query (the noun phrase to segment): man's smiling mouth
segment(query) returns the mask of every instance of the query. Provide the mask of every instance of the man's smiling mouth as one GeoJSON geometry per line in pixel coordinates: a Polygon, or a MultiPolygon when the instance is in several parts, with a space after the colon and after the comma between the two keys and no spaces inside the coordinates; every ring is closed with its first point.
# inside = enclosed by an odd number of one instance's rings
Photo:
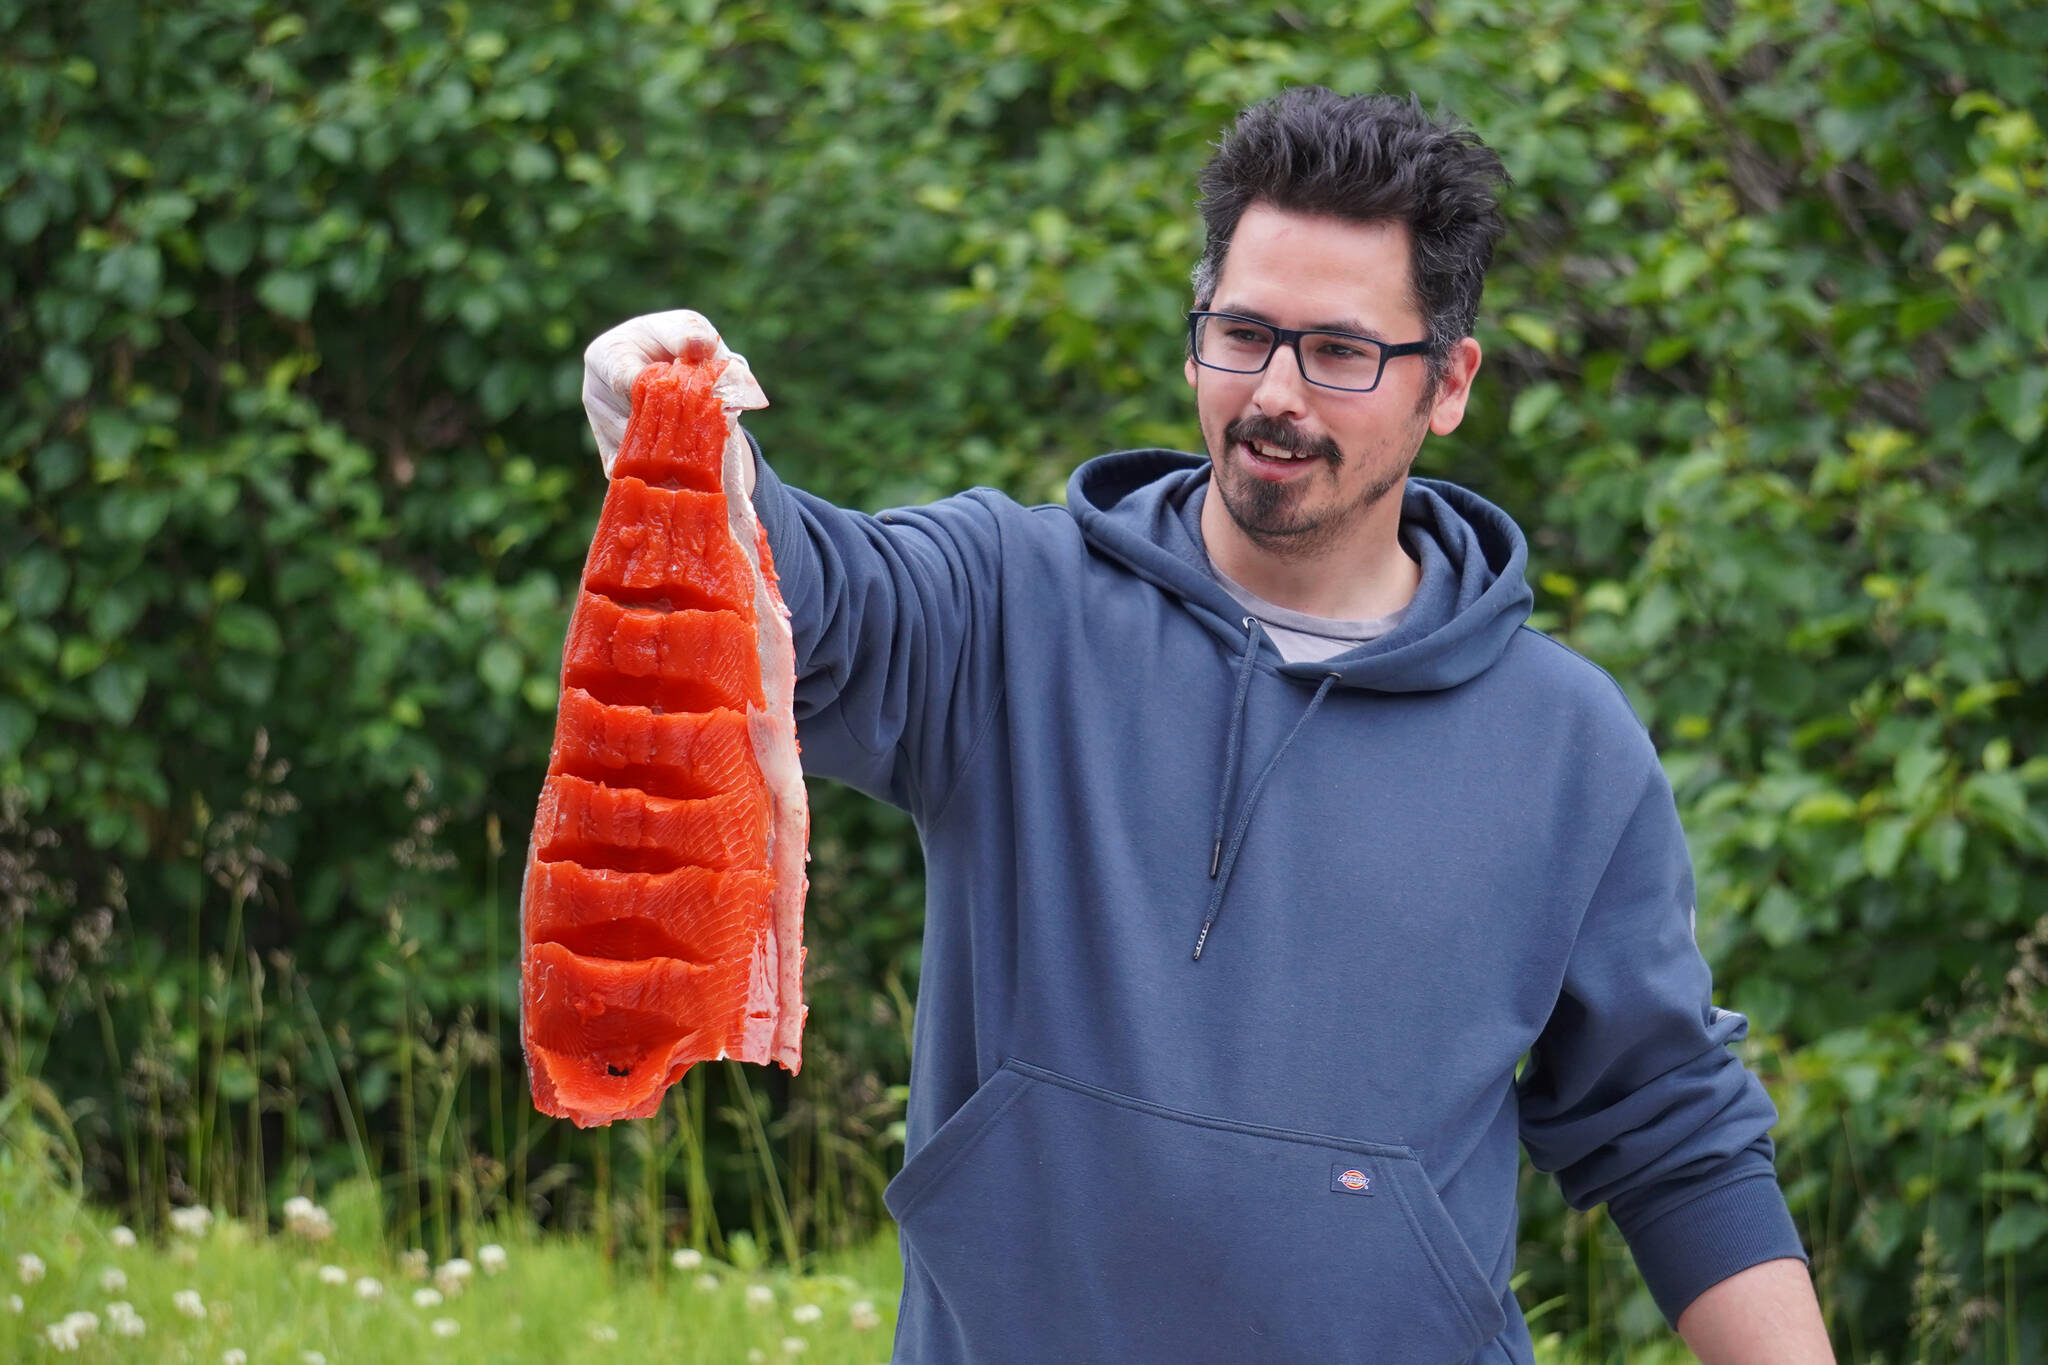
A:
{"type": "Polygon", "coordinates": [[[1291,451],[1285,448],[1254,441],[1246,441],[1245,446],[1252,454],[1265,459],[1279,461],[1302,461],[1312,458],[1307,452],[1291,451]]]}

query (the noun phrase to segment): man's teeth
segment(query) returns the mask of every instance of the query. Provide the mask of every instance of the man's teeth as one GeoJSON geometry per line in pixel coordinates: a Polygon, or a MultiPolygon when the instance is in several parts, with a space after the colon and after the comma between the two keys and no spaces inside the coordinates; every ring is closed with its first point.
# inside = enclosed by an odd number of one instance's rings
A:
{"type": "Polygon", "coordinates": [[[1292,452],[1276,447],[1269,446],[1258,442],[1247,442],[1247,446],[1254,454],[1267,459],[1288,461],[1308,458],[1305,453],[1292,452]]]}

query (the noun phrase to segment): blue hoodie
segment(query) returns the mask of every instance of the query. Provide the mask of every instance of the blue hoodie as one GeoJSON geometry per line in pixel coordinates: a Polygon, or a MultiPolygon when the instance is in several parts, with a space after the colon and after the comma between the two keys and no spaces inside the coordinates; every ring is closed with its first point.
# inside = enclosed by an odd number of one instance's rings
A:
{"type": "Polygon", "coordinates": [[[803,765],[910,811],[927,855],[927,908],[904,1168],[886,1193],[900,1230],[906,1280],[895,1351],[897,1365],[1183,1362],[1531,1362],[1531,1339],[1509,1285],[1516,1245],[1517,1139],[1579,1209],[1605,1202],[1668,1320],[1714,1283],[1757,1262],[1804,1255],[1773,1172],[1770,1099],[1729,1048],[1747,1021],[1716,1007],[1692,931],[1693,878],[1670,790],[1646,732],[1605,673],[1526,625],[1525,541],[1508,516],[1461,487],[1411,478],[1402,507],[1402,540],[1423,571],[1412,605],[1394,631],[1324,663],[1286,664],[1210,573],[1196,518],[1209,473],[1201,457],[1152,449],[1101,456],[1073,474],[1066,506],[1023,507],[987,489],[869,518],[787,488],[759,461],[756,497],[794,623],[803,765]]]}

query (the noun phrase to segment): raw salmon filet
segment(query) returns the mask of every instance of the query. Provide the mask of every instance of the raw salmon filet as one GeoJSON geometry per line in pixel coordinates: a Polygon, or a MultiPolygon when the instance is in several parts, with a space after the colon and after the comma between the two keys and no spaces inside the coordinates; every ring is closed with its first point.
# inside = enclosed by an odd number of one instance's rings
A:
{"type": "Polygon", "coordinates": [[[802,925],[808,819],[792,718],[793,647],[768,545],[744,490],[742,462],[752,458],[733,414],[765,403],[743,361],[707,335],[677,361],[649,366],[640,376],[565,642],[561,700],[547,777],[540,797],[522,894],[522,1032],[536,1108],[585,1127],[649,1115],[691,1064],[723,1057],[800,1069],[802,925]]]}

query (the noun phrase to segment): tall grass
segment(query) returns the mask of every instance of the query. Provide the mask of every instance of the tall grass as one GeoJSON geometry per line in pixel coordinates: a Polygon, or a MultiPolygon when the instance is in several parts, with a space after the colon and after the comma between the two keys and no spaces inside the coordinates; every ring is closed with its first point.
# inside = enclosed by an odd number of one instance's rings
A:
{"type": "Polygon", "coordinates": [[[511,1216],[480,1226],[477,1257],[431,1265],[426,1258],[394,1256],[383,1234],[382,1195],[354,1180],[328,1193],[329,1204],[277,1231],[227,1217],[190,1217],[163,1243],[133,1238],[104,1211],[88,1206],[68,1183],[60,1114],[0,1110],[0,1359],[31,1362],[77,1351],[87,1360],[224,1360],[316,1362],[388,1359],[508,1362],[512,1365],[649,1358],[709,1365],[798,1358],[828,1365],[869,1365],[887,1355],[900,1266],[888,1239],[821,1262],[808,1274],[736,1266],[690,1253],[626,1276],[583,1234],[536,1235],[531,1222],[511,1216]]]}
{"type": "Polygon", "coordinates": [[[245,929],[291,872],[271,846],[275,821],[296,806],[285,784],[290,770],[258,734],[237,808],[199,816],[204,891],[184,920],[181,951],[149,970],[141,927],[117,884],[103,907],[83,906],[77,889],[40,870],[55,836],[32,828],[12,803],[1,839],[8,939],[0,1088],[66,1115],[80,1187],[90,1186],[145,1235],[163,1235],[173,1206],[200,1205],[252,1227],[265,1226],[285,1198],[354,1179],[375,1194],[387,1243],[457,1256],[509,1217],[589,1237],[608,1265],[656,1278],[675,1246],[755,1266],[772,1257],[793,1268],[869,1242],[887,1220],[879,1199],[889,1174],[886,1151],[846,1140],[849,1129],[886,1134],[902,1110],[899,1091],[852,1123],[835,1098],[882,1088],[850,1084],[839,1058],[813,1038],[803,1077],[784,1080],[731,1063],[693,1069],[654,1117],[584,1132],[534,1113],[518,1064],[506,1056],[516,980],[516,910],[498,876],[506,845],[495,816],[485,822],[481,960],[461,964],[483,987],[454,1002],[440,971],[448,915],[427,900],[455,862],[423,775],[407,796],[417,815],[409,837],[394,848],[371,999],[338,990],[281,944],[258,948],[245,929]],[[97,1092],[56,1099],[40,1081],[51,1040],[87,1010],[103,1066],[97,1092]],[[31,924],[57,927],[39,954],[27,940],[31,924]]]}

